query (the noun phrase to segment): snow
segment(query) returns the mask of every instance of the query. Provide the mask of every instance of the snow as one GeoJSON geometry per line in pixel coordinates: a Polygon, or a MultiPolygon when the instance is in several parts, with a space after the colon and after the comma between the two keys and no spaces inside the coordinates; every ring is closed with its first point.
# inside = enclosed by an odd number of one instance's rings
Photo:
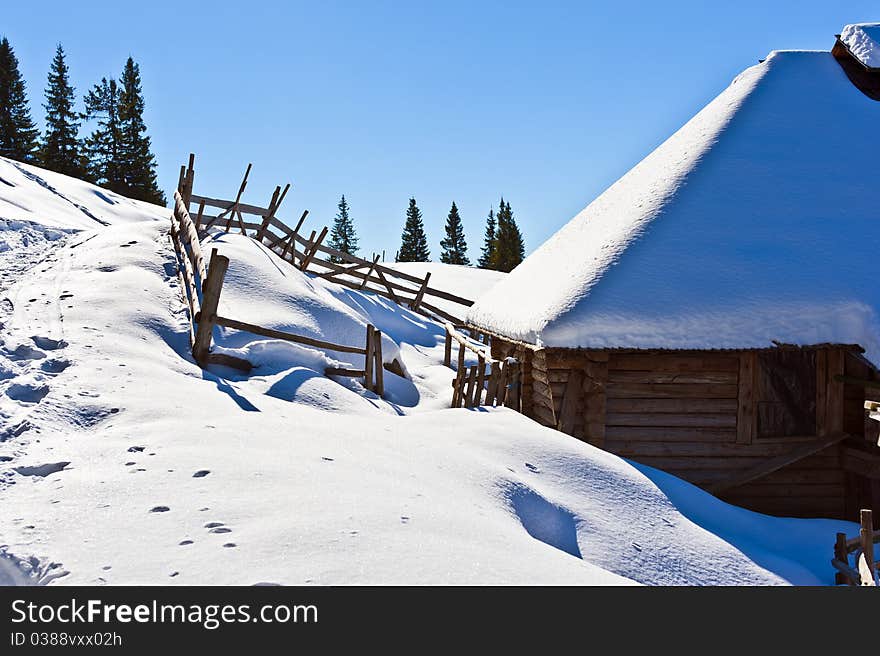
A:
{"type": "MultiPolygon", "coordinates": [[[[213,233],[204,240],[232,260],[220,302],[220,314],[344,343],[361,344],[368,321],[383,330],[385,360],[399,359],[406,377],[386,372],[387,398],[381,399],[353,379],[325,379],[322,369],[332,362],[359,364],[345,353],[329,353],[228,330],[215,332],[218,348],[244,353],[257,367],[247,376],[221,368],[202,371],[191,359],[170,242],[165,209],[147,207],[138,221],[129,205],[116,221],[106,213],[107,226],[52,226],[49,213],[0,218],[21,223],[7,232],[65,228],[30,261],[17,263],[21,272],[0,298],[0,502],[5,510],[0,551],[0,584],[481,584],[832,584],[829,554],[836,531],[854,534],[858,527],[843,521],[772,518],[730,506],[677,479],[629,462],[540,425],[508,409],[449,409],[452,371],[443,366],[443,327],[375,296],[306,276],[244,236],[213,233]]],[[[92,187],[74,180],[57,178],[52,185],[67,198],[84,198],[92,187]]],[[[24,182],[13,191],[21,205],[43,203],[43,186],[24,182]]],[[[0,199],[13,194],[0,185],[0,199]]]]}
{"type": "Polygon", "coordinates": [[[847,24],[841,32],[840,39],[860,62],[868,68],[880,68],[880,23],[847,24]]]}
{"type": "Polygon", "coordinates": [[[860,343],[874,362],[879,364],[878,311],[880,291],[873,282],[880,235],[875,229],[877,210],[875,184],[880,168],[871,135],[880,115],[880,106],[854,87],[829,52],[779,51],[739,75],[729,87],[672,136],[591,203],[470,308],[469,321],[497,333],[541,345],[562,347],[713,348],[769,347],[772,340],[799,344],[860,343]]]}
{"type": "MultiPolygon", "coordinates": [[[[402,262],[400,263],[386,263],[386,266],[423,279],[428,272],[431,272],[430,287],[442,290],[469,300],[474,301],[505,277],[508,273],[468,266],[443,264],[438,262],[402,262]]],[[[425,301],[456,317],[462,318],[467,310],[463,305],[428,295],[425,301]]]]}

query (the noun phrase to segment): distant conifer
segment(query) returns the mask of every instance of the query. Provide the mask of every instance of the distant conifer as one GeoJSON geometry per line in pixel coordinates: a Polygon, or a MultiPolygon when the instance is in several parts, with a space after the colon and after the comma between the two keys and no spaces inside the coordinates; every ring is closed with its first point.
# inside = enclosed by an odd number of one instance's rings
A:
{"type": "Polygon", "coordinates": [[[86,111],[83,118],[96,121],[96,127],[84,143],[87,156],[89,174],[94,182],[120,194],[126,194],[127,186],[122,167],[121,144],[122,139],[119,113],[120,91],[115,79],[102,78],[101,82],[93,86],[84,99],[86,111]]]}
{"type": "Polygon", "coordinates": [[[26,96],[26,87],[18,68],[18,61],[8,40],[5,36],[0,42],[0,155],[24,162],[33,162],[36,158],[39,132],[31,118],[26,96]]]}
{"type": "Polygon", "coordinates": [[[416,200],[411,197],[406,214],[406,220],[402,236],[401,248],[398,252],[396,262],[428,262],[430,254],[420,211],[416,204],[416,200]]]}
{"type": "Polygon", "coordinates": [[[440,257],[441,262],[448,264],[463,265],[470,265],[470,261],[467,255],[467,246],[464,233],[463,225],[455,202],[453,202],[447,218],[445,229],[446,237],[440,242],[442,249],[440,257]]]}
{"type": "Polygon", "coordinates": [[[160,191],[157,183],[155,158],[151,150],[151,139],[146,133],[147,129],[143,119],[145,105],[142,90],[139,67],[130,56],[125,64],[121,80],[118,115],[119,120],[120,142],[119,152],[121,169],[125,186],[124,195],[136,199],[162,205],[166,204],[165,194],[160,191]]]}
{"type": "Polygon", "coordinates": [[[493,258],[496,246],[496,219],[494,214],[494,210],[490,208],[489,214],[487,218],[486,228],[484,236],[484,243],[481,250],[481,256],[478,261],[479,268],[489,269],[493,268],[493,258]]]}
{"type": "MultiPolygon", "coordinates": [[[[358,250],[358,239],[353,221],[350,216],[350,207],[344,195],[343,194],[338,204],[338,211],[334,219],[331,232],[330,247],[337,250],[350,255],[356,255],[358,250]]],[[[343,258],[336,256],[331,256],[331,261],[338,263],[344,262],[343,258]]]]}
{"type": "Polygon", "coordinates": [[[40,165],[47,169],[79,178],[87,177],[87,165],[78,136],[78,131],[80,123],[79,116],[74,110],[75,98],[75,90],[69,80],[69,71],[62,46],[59,44],[48,75],[48,82],[45,92],[46,101],[43,105],[46,111],[46,130],[39,154],[40,165]]]}

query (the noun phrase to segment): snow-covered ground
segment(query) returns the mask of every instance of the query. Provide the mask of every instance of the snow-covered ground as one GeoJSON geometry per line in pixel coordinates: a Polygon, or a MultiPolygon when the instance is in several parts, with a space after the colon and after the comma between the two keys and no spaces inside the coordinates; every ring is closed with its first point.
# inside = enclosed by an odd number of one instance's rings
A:
{"type": "Polygon", "coordinates": [[[386,373],[387,398],[380,399],[352,379],[325,379],[323,369],[331,361],[360,365],[345,353],[327,353],[231,331],[215,334],[219,349],[234,349],[258,365],[248,377],[222,368],[204,372],[191,360],[164,208],[128,203],[117,221],[88,184],[51,175],[54,193],[75,201],[110,225],[90,224],[87,214],[54,218],[42,185],[28,177],[0,187],[0,216],[12,245],[0,258],[12,274],[0,304],[0,545],[0,583],[102,584],[411,583],[588,584],[822,584],[834,581],[829,559],[835,532],[857,530],[847,522],[772,518],[733,507],[674,477],[631,463],[540,425],[508,409],[449,409],[452,372],[442,365],[443,327],[379,298],[306,276],[253,241],[238,235],[210,235],[203,244],[231,257],[220,305],[222,315],[353,345],[362,345],[368,321],[383,330],[385,361],[399,360],[408,377],[386,373]],[[20,233],[53,230],[37,252],[19,246],[20,233]],[[31,211],[5,212],[11,201],[31,211]]]}

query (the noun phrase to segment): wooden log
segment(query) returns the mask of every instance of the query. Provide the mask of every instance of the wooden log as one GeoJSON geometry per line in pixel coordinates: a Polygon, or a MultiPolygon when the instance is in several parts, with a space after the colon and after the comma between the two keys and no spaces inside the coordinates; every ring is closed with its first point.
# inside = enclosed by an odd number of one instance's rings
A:
{"type": "MultiPolygon", "coordinates": [[[[834,559],[847,564],[848,566],[848,560],[847,541],[845,533],[838,532],[836,535],[836,539],[834,549],[834,559]]],[[[849,582],[848,577],[841,572],[837,572],[835,575],[835,584],[848,584],[849,582]]]]}
{"type": "Polygon", "coordinates": [[[479,407],[482,403],[482,395],[485,383],[485,373],[486,361],[484,357],[479,357],[477,367],[477,378],[474,389],[472,401],[472,407],[479,407]]]}
{"type": "Polygon", "coordinates": [[[453,381],[453,395],[451,405],[452,408],[456,408],[460,407],[461,403],[464,382],[465,380],[465,373],[463,369],[459,369],[456,373],[456,375],[453,381]]]}
{"type": "Polygon", "coordinates": [[[399,298],[396,295],[391,285],[388,281],[380,268],[376,268],[376,272],[380,280],[385,286],[390,297],[393,301],[399,305],[401,305],[399,298]]]}
{"type": "Polygon", "coordinates": [[[382,334],[380,330],[374,330],[374,346],[375,364],[374,368],[375,374],[375,391],[378,396],[384,397],[384,368],[382,348],[382,334]]]}
{"type": "MultiPolygon", "coordinates": [[[[223,211],[223,217],[231,209],[234,204],[233,200],[220,199],[194,194],[191,197],[191,202],[199,203],[204,202],[207,207],[212,207],[217,208],[223,211]]],[[[269,212],[269,208],[257,206],[256,205],[239,202],[238,207],[243,213],[261,217],[265,216],[269,212]]]]}
{"type": "Polygon", "coordinates": [[[307,252],[300,265],[301,271],[306,271],[309,265],[316,254],[321,243],[328,233],[328,228],[324,226],[317,238],[314,242],[312,248],[307,252]]]}
{"type": "Polygon", "coordinates": [[[720,372],[702,371],[680,372],[658,371],[620,371],[610,370],[608,376],[609,383],[632,383],[655,384],[669,383],[704,384],[737,384],[738,376],[736,372],[720,372]]]}
{"type": "Polygon", "coordinates": [[[606,387],[608,398],[645,398],[649,399],[668,398],[696,398],[701,399],[718,398],[737,399],[738,391],[738,385],[672,384],[613,384],[609,383],[606,387]]]}
{"type": "Polygon", "coordinates": [[[819,452],[845,439],[848,435],[843,432],[818,439],[813,442],[801,445],[784,454],[768,459],[757,465],[709,488],[709,491],[715,494],[740,486],[769,474],[777,470],[803,459],[808,456],[819,452]]]}
{"type": "Polygon", "coordinates": [[[851,585],[858,585],[860,581],[860,577],[859,572],[854,569],[847,563],[846,563],[836,558],[831,561],[832,566],[840,572],[839,576],[846,579],[851,585]]]}
{"type": "Polygon", "coordinates": [[[819,349],[816,353],[816,387],[817,391],[816,418],[817,434],[823,436],[828,434],[828,430],[826,417],[827,413],[828,371],[827,349],[819,349]]]}
{"type": "Polygon", "coordinates": [[[491,352],[487,349],[476,346],[467,338],[459,332],[451,322],[447,321],[445,325],[447,333],[450,337],[461,345],[470,350],[478,356],[481,356],[488,360],[492,360],[491,352]]]}
{"type": "Polygon", "coordinates": [[[361,347],[348,346],[335,344],[307,337],[263,327],[219,316],[215,320],[216,324],[221,326],[271,338],[302,344],[325,350],[365,355],[365,349],[361,347]]]}
{"type": "Polygon", "coordinates": [[[699,354],[692,355],[672,354],[618,353],[612,353],[608,359],[609,371],[634,371],[679,373],[692,372],[728,372],[736,374],[740,367],[740,357],[736,354],[727,355],[699,354]]]}
{"type": "Polygon", "coordinates": [[[490,365],[490,371],[487,388],[485,403],[486,406],[493,406],[499,394],[500,374],[501,363],[498,361],[492,361],[490,365]]]}
{"type": "Polygon", "coordinates": [[[371,324],[367,324],[366,329],[365,360],[365,368],[364,385],[366,389],[371,391],[375,389],[374,380],[374,374],[373,370],[375,357],[374,348],[374,328],[371,324]]]}
{"type": "Polygon", "coordinates": [[[444,354],[444,366],[451,367],[451,356],[452,338],[449,331],[448,326],[445,333],[444,354]]]}
{"type": "Polygon", "coordinates": [[[865,562],[866,568],[871,577],[870,581],[862,580],[861,585],[876,585],[874,553],[874,534],[873,527],[872,510],[868,509],[860,509],[860,546],[865,562]]]}
{"type": "Polygon", "coordinates": [[[606,412],[606,425],[611,426],[664,427],[726,428],[737,429],[737,416],[733,414],[688,414],[658,413],[618,413],[606,412]]]}
{"type": "Polygon", "coordinates": [[[827,354],[828,362],[828,381],[826,415],[826,433],[835,434],[843,431],[844,407],[844,383],[839,381],[835,378],[843,375],[845,366],[844,352],[839,349],[829,349],[827,354]]]}
{"type": "Polygon", "coordinates": [[[736,422],[738,404],[736,399],[650,399],[628,398],[610,398],[607,402],[607,410],[608,414],[627,413],[659,413],[682,414],[698,413],[717,414],[731,414],[736,422]]]}
{"type": "Polygon", "coordinates": [[[348,267],[340,267],[342,270],[331,269],[331,270],[316,274],[315,275],[316,278],[331,278],[335,276],[351,274],[353,272],[367,265],[360,264],[356,264],[348,267]]]}
{"type": "Polygon", "coordinates": [[[234,368],[241,371],[248,372],[253,368],[253,365],[247,360],[231,355],[223,353],[209,353],[207,356],[207,364],[224,366],[234,368]]]}
{"type": "Polygon", "coordinates": [[[185,181],[186,175],[186,165],[181,165],[179,171],[179,176],[177,185],[176,190],[177,192],[182,194],[184,190],[185,181]]]}
{"type": "Polygon", "coordinates": [[[457,370],[461,370],[464,369],[465,363],[465,346],[463,343],[459,343],[459,349],[457,363],[457,370]]]}
{"type": "MultiPolygon", "coordinates": [[[[507,375],[505,379],[506,392],[504,402],[505,407],[521,412],[522,395],[521,391],[522,387],[521,383],[522,377],[519,362],[515,361],[508,361],[507,370],[507,375]]],[[[553,418],[555,424],[555,415],[553,418]]]]}
{"type": "Polygon", "coordinates": [[[217,310],[223,283],[230,259],[225,256],[219,255],[215,247],[212,252],[207,278],[202,287],[202,298],[200,316],[194,345],[192,351],[193,356],[200,365],[206,363],[211,344],[212,330],[217,318],[217,310]]]}
{"type": "Polygon", "coordinates": [[[276,186],[269,204],[269,213],[264,217],[260,227],[254,238],[259,242],[262,243],[265,234],[269,227],[272,216],[274,216],[276,209],[276,204],[281,191],[281,186],[276,186]]]}
{"type": "Polygon", "coordinates": [[[417,293],[415,298],[411,304],[411,308],[414,310],[418,310],[421,303],[425,294],[431,276],[431,272],[427,272],[423,282],[417,293]]]}
{"type": "Polygon", "coordinates": [[[196,231],[200,230],[203,218],[204,210],[205,206],[204,202],[200,202],[197,217],[195,223],[196,231]]]}

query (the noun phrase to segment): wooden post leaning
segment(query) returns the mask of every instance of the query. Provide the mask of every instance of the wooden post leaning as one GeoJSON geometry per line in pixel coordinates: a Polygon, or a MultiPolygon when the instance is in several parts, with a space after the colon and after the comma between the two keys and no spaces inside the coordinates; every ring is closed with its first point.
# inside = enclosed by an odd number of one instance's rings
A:
{"type": "Polygon", "coordinates": [[[371,324],[367,324],[366,329],[365,364],[364,369],[365,373],[364,380],[364,385],[367,390],[374,390],[373,377],[373,367],[375,358],[374,349],[374,328],[371,324]]]}
{"type": "Polygon", "coordinates": [[[197,331],[192,352],[194,358],[201,365],[207,362],[211,344],[212,330],[216,320],[221,290],[229,262],[228,257],[218,254],[217,249],[213,248],[211,256],[206,279],[202,287],[202,299],[197,331]]]}
{"type": "Polygon", "coordinates": [[[373,347],[375,358],[375,392],[380,397],[384,396],[384,373],[382,349],[382,341],[381,343],[382,334],[380,330],[374,330],[373,335],[373,347]]]}

